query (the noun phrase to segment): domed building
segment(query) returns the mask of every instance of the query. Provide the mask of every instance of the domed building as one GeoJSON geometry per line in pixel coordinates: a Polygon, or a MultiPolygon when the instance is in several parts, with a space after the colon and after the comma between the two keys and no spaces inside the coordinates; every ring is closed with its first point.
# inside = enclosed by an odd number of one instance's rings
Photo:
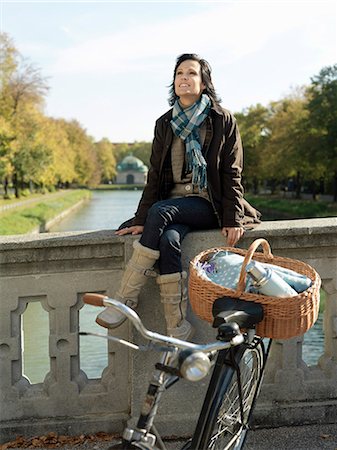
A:
{"type": "Polygon", "coordinates": [[[116,184],[138,184],[145,185],[147,180],[148,168],[140,159],[136,157],[129,153],[117,166],[116,184]]]}

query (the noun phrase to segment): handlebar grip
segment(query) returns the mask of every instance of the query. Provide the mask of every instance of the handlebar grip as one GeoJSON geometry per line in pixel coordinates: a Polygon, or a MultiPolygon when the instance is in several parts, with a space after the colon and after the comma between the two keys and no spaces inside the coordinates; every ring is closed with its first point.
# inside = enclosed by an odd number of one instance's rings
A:
{"type": "Polygon", "coordinates": [[[83,299],[84,303],[89,304],[95,306],[104,306],[103,301],[108,298],[106,295],[99,294],[95,293],[86,293],[85,295],[84,293],[83,299]]]}

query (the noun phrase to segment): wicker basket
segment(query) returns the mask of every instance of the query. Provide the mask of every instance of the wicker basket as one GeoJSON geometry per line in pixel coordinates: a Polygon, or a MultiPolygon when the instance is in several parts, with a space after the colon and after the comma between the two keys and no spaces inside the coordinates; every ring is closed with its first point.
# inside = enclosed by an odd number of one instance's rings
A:
{"type": "Polygon", "coordinates": [[[263,337],[286,339],[303,334],[314,324],[318,317],[321,281],[317,272],[309,265],[297,260],[272,255],[269,243],[264,239],[256,239],[247,250],[228,247],[209,249],[200,253],[190,262],[189,293],[190,302],[194,312],[201,318],[209,322],[213,322],[212,309],[213,302],[219,297],[228,296],[262,304],[264,311],[264,319],[256,326],[256,333],[263,337]],[[293,297],[280,298],[245,292],[246,274],[245,268],[254,255],[254,260],[261,262],[270,263],[293,270],[310,278],[313,285],[305,291],[293,297]],[[236,290],[229,289],[201,277],[196,267],[197,262],[206,262],[217,250],[226,250],[240,255],[244,257],[238,285],[236,290]],[[255,251],[261,244],[263,249],[262,253],[255,251]]]}

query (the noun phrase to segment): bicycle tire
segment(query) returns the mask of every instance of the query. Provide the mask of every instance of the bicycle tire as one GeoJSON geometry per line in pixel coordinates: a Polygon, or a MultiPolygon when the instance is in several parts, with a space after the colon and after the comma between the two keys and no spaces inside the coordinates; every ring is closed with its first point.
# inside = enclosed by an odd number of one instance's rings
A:
{"type": "Polygon", "coordinates": [[[213,392],[211,392],[208,398],[206,397],[201,420],[202,424],[198,423],[202,434],[192,444],[192,449],[196,441],[199,448],[213,450],[237,450],[241,449],[244,443],[253,407],[258,393],[262,378],[265,359],[265,354],[263,342],[259,341],[256,346],[242,346],[236,349],[235,360],[240,369],[241,377],[243,409],[243,421],[241,415],[238,380],[236,370],[231,366],[225,364],[220,371],[210,383],[217,384],[213,392]]]}

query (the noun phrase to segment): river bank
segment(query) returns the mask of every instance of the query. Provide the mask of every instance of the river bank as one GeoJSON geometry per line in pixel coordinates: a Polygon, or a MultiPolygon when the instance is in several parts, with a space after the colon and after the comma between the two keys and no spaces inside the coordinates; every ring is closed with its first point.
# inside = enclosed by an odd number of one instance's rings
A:
{"type": "Polygon", "coordinates": [[[30,234],[34,234],[47,231],[53,226],[64,218],[78,209],[91,198],[91,192],[87,190],[70,190],[48,194],[13,202],[14,203],[1,202],[0,207],[0,235],[30,234]]]}
{"type": "Polygon", "coordinates": [[[292,197],[269,194],[260,194],[258,195],[248,194],[244,196],[248,201],[262,213],[262,220],[286,220],[322,217],[330,217],[337,216],[337,203],[333,201],[332,196],[326,196],[316,200],[314,200],[304,193],[301,199],[297,199],[292,197]]]}
{"type": "MultiPolygon", "coordinates": [[[[64,191],[16,200],[0,201],[0,235],[35,233],[50,231],[60,231],[90,229],[97,229],[97,222],[95,217],[98,213],[101,217],[99,224],[100,229],[104,228],[113,229],[117,227],[125,220],[133,216],[140,198],[142,190],[135,186],[132,190],[129,186],[108,185],[91,191],[87,190],[74,190],[64,191]],[[85,214],[85,221],[80,216],[73,221],[72,216],[79,216],[79,214],[72,214],[82,208],[86,202],[89,207],[90,211],[85,214]],[[69,227],[63,229],[63,223],[68,221],[71,217],[69,227]],[[62,227],[58,229],[57,224],[62,222],[62,227]],[[104,196],[110,200],[102,200],[104,196]],[[94,201],[87,202],[90,198],[94,201]],[[105,224],[102,223],[102,216],[105,224]]],[[[248,193],[246,198],[253,205],[262,212],[262,221],[271,220],[291,220],[297,218],[307,218],[337,216],[337,204],[328,199],[314,201],[309,199],[300,199],[284,198],[268,194],[256,196],[248,193]]]]}

